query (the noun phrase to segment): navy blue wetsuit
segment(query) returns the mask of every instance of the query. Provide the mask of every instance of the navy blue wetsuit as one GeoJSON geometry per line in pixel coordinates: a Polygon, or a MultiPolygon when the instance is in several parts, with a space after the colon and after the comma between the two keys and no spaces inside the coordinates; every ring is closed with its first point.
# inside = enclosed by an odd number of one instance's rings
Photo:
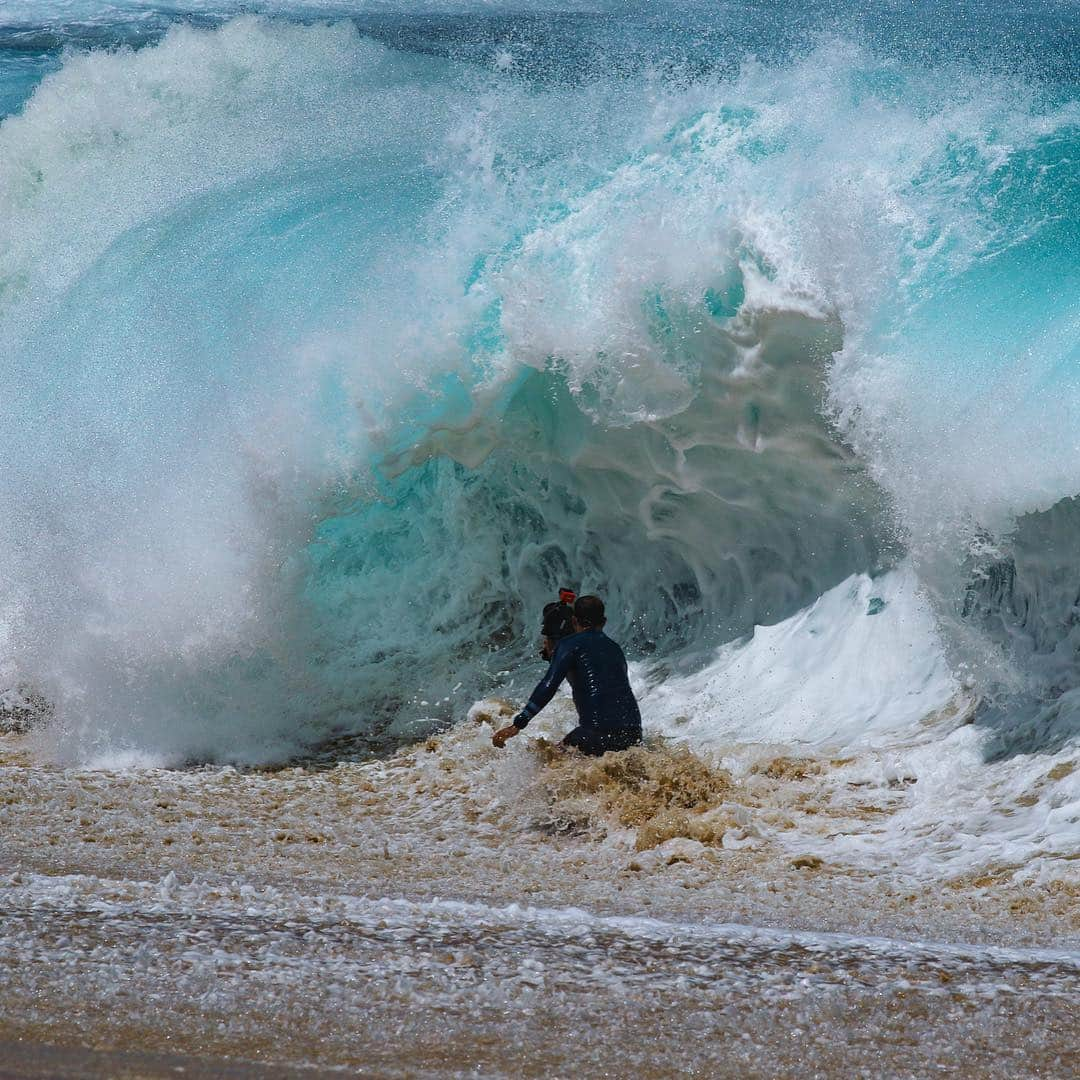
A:
{"type": "Polygon", "coordinates": [[[608,750],[622,750],[641,741],[642,734],[640,712],[628,680],[626,659],[619,645],[598,629],[588,629],[562,639],[556,647],[547,672],[535,689],[525,707],[512,723],[520,730],[548,704],[565,678],[569,681],[580,723],[563,741],[564,745],[576,747],[586,754],[599,755],[608,750]]]}

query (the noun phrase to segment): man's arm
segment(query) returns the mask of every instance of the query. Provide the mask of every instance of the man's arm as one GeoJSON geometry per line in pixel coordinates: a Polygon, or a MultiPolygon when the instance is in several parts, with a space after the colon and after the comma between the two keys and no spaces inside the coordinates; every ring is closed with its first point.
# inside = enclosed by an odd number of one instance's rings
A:
{"type": "Polygon", "coordinates": [[[554,656],[545,675],[537,685],[525,706],[508,726],[503,728],[495,733],[492,741],[495,746],[501,748],[507,740],[517,734],[548,704],[567,675],[572,662],[572,654],[570,649],[557,648],[554,656]]]}

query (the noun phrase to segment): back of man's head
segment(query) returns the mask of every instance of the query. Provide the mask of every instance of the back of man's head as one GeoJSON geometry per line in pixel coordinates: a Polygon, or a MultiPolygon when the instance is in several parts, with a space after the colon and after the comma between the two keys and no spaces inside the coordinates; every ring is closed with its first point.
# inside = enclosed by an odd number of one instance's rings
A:
{"type": "Polygon", "coordinates": [[[606,621],[604,602],[596,595],[586,595],[578,598],[574,606],[574,617],[583,629],[598,628],[603,627],[606,621]]]}

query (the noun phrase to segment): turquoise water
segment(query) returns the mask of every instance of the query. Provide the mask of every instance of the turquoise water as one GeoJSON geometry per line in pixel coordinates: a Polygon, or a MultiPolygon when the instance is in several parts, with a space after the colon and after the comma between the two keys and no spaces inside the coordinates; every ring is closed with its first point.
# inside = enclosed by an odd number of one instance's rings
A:
{"type": "MultiPolygon", "coordinates": [[[[414,734],[459,717],[479,692],[513,689],[542,602],[563,582],[608,595],[615,629],[636,658],[690,668],[715,645],[788,617],[854,572],[876,572],[910,554],[954,636],[961,664],[973,649],[962,599],[986,560],[1007,559],[1015,523],[1080,493],[1080,169],[1075,6],[600,4],[569,14],[543,5],[293,5],[28,3],[0,16],[0,372],[3,405],[2,673],[8,684],[40,687],[59,709],[62,749],[76,755],[126,747],[174,758],[260,759],[343,730],[414,734]]],[[[993,654],[1049,694],[1038,658],[1072,633],[1059,603],[1002,617],[1027,644],[993,654]]],[[[1053,693],[1074,686],[1056,651],[1053,693]]]]}

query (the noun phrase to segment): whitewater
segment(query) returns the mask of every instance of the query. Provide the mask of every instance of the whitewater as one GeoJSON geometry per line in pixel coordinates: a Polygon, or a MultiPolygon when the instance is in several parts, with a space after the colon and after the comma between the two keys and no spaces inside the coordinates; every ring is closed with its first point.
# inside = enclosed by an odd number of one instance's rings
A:
{"type": "Polygon", "coordinates": [[[0,2],[0,963],[10,990],[0,1017],[0,1054],[29,1076],[96,1048],[98,1069],[188,1070],[365,1069],[379,1075],[764,1075],[1075,1074],[1080,1036],[1070,1003],[1080,985],[1080,16],[1072,3],[948,4],[456,3],[0,2]],[[641,704],[647,746],[594,763],[562,759],[549,748],[574,722],[562,697],[502,753],[489,740],[543,673],[536,655],[540,609],[565,585],[604,596],[641,704]],[[595,1005],[638,1034],[613,1051],[595,1005]]]}

